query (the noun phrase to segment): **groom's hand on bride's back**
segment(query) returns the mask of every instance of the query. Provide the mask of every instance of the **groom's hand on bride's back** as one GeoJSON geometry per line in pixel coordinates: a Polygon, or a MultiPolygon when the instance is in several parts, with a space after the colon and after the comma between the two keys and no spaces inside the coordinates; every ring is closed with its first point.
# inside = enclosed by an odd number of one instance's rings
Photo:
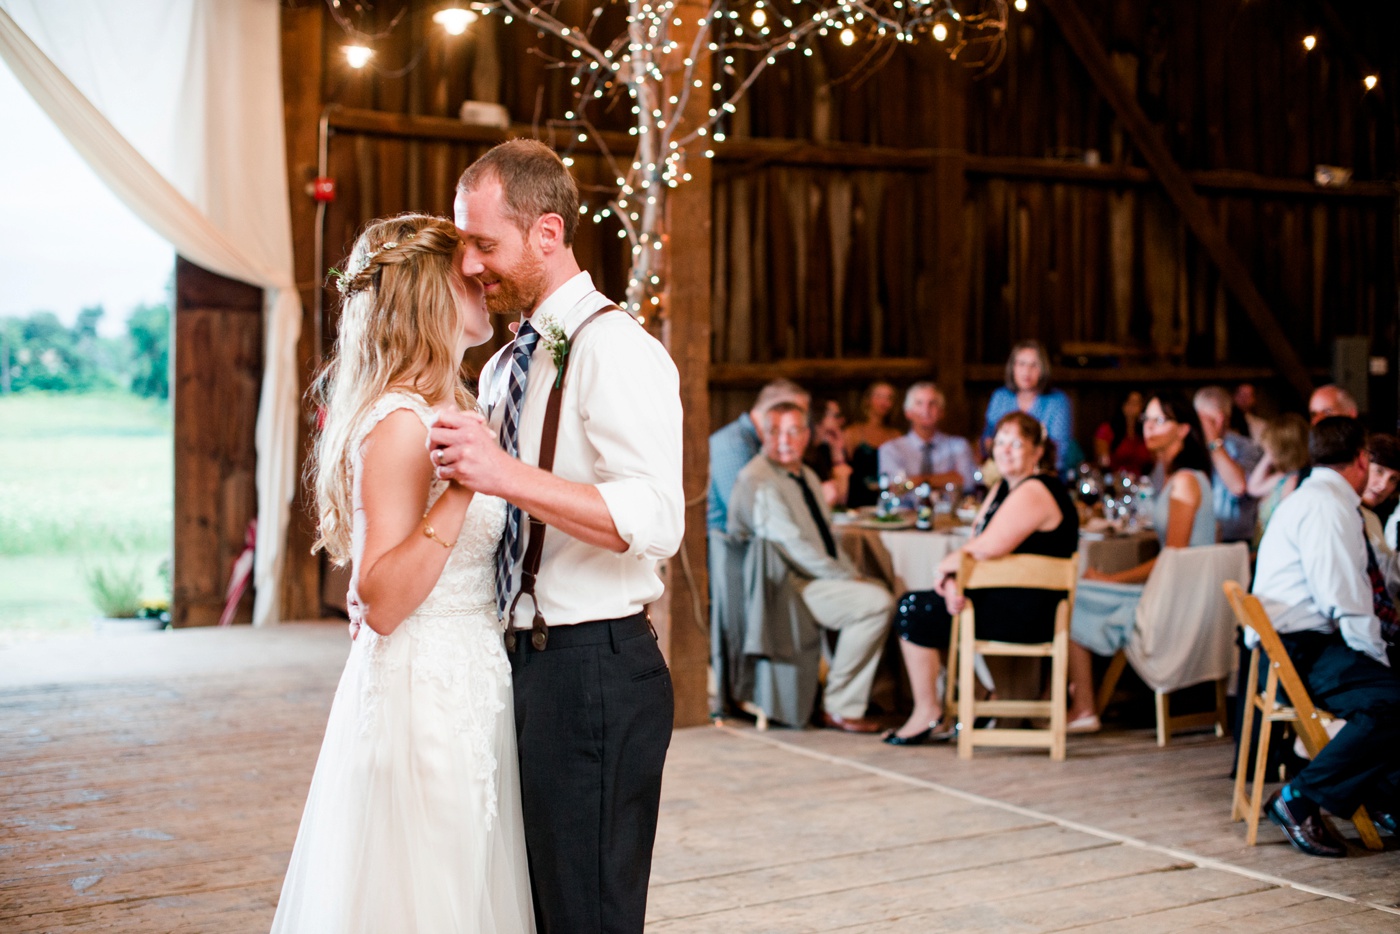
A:
{"type": "Polygon", "coordinates": [[[445,480],[454,480],[475,491],[499,495],[505,474],[516,461],[505,454],[499,445],[496,434],[481,414],[448,408],[438,410],[437,419],[429,434],[427,443],[437,478],[445,480]]]}

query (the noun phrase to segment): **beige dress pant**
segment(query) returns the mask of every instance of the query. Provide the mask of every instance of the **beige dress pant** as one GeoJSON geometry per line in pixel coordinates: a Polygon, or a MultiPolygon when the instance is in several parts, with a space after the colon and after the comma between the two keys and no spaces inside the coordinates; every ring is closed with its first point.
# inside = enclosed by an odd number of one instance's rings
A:
{"type": "Polygon", "coordinates": [[[885,587],[868,581],[819,579],[807,582],[802,591],[802,599],[820,627],[840,631],[828,674],[824,696],[824,710],[831,715],[851,719],[864,717],[889,624],[894,598],[885,587]]]}

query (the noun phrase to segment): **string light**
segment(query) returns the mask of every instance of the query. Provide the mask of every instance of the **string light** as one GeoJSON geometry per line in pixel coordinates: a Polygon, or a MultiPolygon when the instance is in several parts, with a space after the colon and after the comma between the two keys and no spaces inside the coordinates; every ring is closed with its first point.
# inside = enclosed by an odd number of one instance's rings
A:
{"type": "Polygon", "coordinates": [[[1373,90],[1378,84],[1378,77],[1373,74],[1369,74],[1363,79],[1363,83],[1367,91],[1373,90]]]}
{"type": "Polygon", "coordinates": [[[948,33],[948,28],[941,22],[937,22],[932,29],[932,35],[935,40],[941,43],[946,40],[948,33]]]}
{"type": "Polygon", "coordinates": [[[1022,13],[1026,12],[1028,4],[1027,0],[1015,0],[1014,6],[1017,11],[1022,13]]]}
{"type": "Polygon", "coordinates": [[[1306,51],[1311,51],[1315,48],[1317,40],[1315,35],[1308,35],[1303,38],[1302,43],[1306,51]]]}
{"type": "Polygon", "coordinates": [[[847,27],[840,34],[840,40],[843,45],[849,47],[855,43],[856,39],[856,34],[851,28],[847,27]]]}
{"type": "Polygon", "coordinates": [[[443,27],[444,31],[453,36],[461,36],[469,26],[478,19],[478,15],[474,11],[457,7],[448,7],[433,14],[433,21],[443,27]]]}
{"type": "Polygon", "coordinates": [[[342,51],[345,55],[348,63],[352,69],[362,69],[374,54],[372,49],[361,45],[347,45],[342,47],[342,51]]]}

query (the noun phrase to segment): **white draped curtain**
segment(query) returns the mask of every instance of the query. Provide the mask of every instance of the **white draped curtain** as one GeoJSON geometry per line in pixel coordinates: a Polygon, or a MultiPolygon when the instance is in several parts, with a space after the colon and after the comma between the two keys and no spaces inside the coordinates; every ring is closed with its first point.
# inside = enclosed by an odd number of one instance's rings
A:
{"type": "Polygon", "coordinates": [[[286,532],[297,472],[296,425],[299,392],[295,354],[302,312],[295,284],[285,156],[278,0],[0,0],[0,57],[96,173],[128,207],[189,260],[222,275],[263,287],[266,296],[264,370],[256,428],[258,521],[254,575],[254,624],[278,622],[286,532]]]}

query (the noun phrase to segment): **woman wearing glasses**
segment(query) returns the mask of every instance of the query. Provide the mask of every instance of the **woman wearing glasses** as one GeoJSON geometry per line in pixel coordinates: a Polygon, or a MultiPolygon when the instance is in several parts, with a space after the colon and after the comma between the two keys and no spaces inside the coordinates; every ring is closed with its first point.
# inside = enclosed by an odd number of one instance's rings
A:
{"type": "MultiPolygon", "coordinates": [[[[1211,498],[1210,462],[1194,408],[1188,400],[1159,394],[1150,399],[1142,420],[1142,438],[1155,459],[1153,519],[1162,548],[1179,548],[1215,544],[1216,530],[1211,498]]],[[[1092,673],[1092,654],[1114,656],[1126,643],[1135,623],[1136,609],[1147,580],[1155,564],[1155,558],[1127,570],[1107,575],[1090,567],[1078,587],[1072,619],[1069,667],[1071,702],[1068,732],[1093,732],[1099,729],[1092,673]]]]}

